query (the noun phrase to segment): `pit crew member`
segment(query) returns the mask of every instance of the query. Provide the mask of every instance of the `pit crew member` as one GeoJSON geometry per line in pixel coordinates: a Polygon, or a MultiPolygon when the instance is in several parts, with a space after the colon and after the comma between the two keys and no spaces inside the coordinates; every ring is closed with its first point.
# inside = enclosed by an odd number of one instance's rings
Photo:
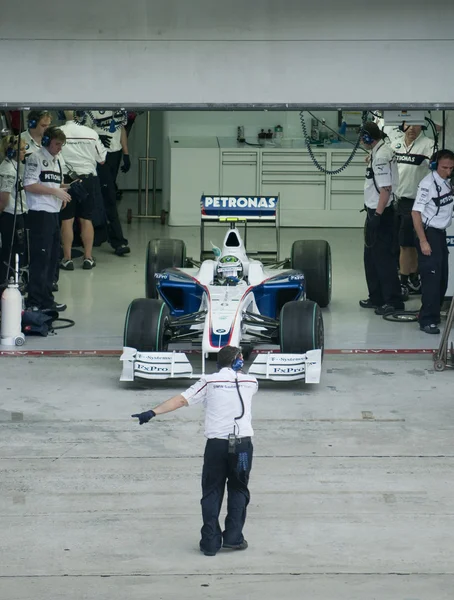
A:
{"type": "Polygon", "coordinates": [[[60,263],[60,268],[71,271],[75,269],[71,254],[71,250],[74,237],[74,220],[76,216],[79,220],[84,251],[83,269],[88,270],[97,265],[92,255],[94,232],[92,220],[95,207],[103,204],[100,184],[97,175],[97,164],[104,164],[107,152],[98,135],[94,130],[74,121],[74,111],[65,111],[66,123],[61,128],[65,135],[66,142],[61,151],[65,164],[63,168],[66,183],[80,180],[82,194],[77,195],[77,188],[75,188],[74,201],[67,204],[61,212],[62,225],[61,230],[64,255],[60,263]]]}
{"type": "Polygon", "coordinates": [[[243,363],[243,359],[240,348],[225,345],[218,353],[218,372],[210,375],[206,375],[184,392],[170,399],[151,410],[131,416],[138,418],[141,425],[155,416],[176,410],[182,407],[203,402],[205,407],[205,431],[206,443],[202,476],[202,498],[201,502],[203,523],[201,533],[200,550],[207,556],[214,556],[222,547],[237,550],[243,550],[249,547],[243,535],[247,507],[250,499],[248,484],[252,463],[253,449],[252,440],[251,409],[252,397],[257,392],[258,384],[256,378],[240,373],[243,363]],[[227,514],[223,533],[219,524],[219,517],[226,484],[228,493],[227,514]]]}
{"type": "Polygon", "coordinates": [[[130,162],[127,138],[125,127],[127,123],[127,111],[88,111],[85,115],[86,124],[96,131],[107,150],[106,163],[98,165],[98,175],[100,180],[108,226],[108,240],[117,256],[123,256],[131,252],[128,244],[128,240],[124,237],[118,213],[117,203],[116,180],[120,163],[123,155],[123,165],[121,169],[125,174],[130,168],[130,162]]]}
{"type": "Polygon", "coordinates": [[[365,232],[364,264],[369,296],[366,300],[360,300],[359,304],[363,308],[374,308],[377,315],[385,315],[404,308],[396,262],[393,250],[394,222],[393,196],[398,184],[398,173],[393,152],[389,144],[385,144],[383,134],[375,123],[369,122],[364,125],[362,133],[362,143],[367,149],[371,150],[370,161],[367,167],[364,190],[364,200],[366,213],[365,232]]]}
{"type": "Polygon", "coordinates": [[[448,250],[446,240],[446,229],[452,224],[453,204],[453,191],[450,179],[454,168],[454,152],[443,149],[434,155],[431,166],[434,170],[422,180],[418,187],[417,193],[412,212],[413,223],[417,236],[416,248],[418,253],[419,270],[421,279],[422,305],[419,314],[419,324],[422,331],[429,334],[436,334],[440,333],[438,326],[440,322],[440,311],[448,285],[448,250]]]}
{"type": "Polygon", "coordinates": [[[399,184],[396,191],[398,239],[400,250],[400,278],[404,295],[411,293],[420,293],[420,284],[418,272],[418,262],[415,244],[415,236],[411,212],[419,183],[429,172],[429,161],[434,152],[434,141],[428,138],[423,134],[421,125],[413,125],[405,128],[405,137],[391,144],[396,157],[399,176],[399,184]]]}
{"type": "Polygon", "coordinates": [[[52,309],[61,311],[66,309],[66,305],[55,301],[52,291],[55,273],[57,269],[60,249],[60,233],[59,212],[72,199],[66,190],[68,186],[63,183],[63,173],[61,161],[58,156],[66,139],[65,135],[59,127],[49,127],[42,138],[42,147],[29,156],[26,162],[24,177],[24,188],[26,192],[26,199],[29,210],[28,219],[30,234],[30,267],[27,305],[42,310],[52,309]]]}
{"type": "Polygon", "coordinates": [[[25,141],[21,139],[19,155],[19,170],[17,160],[18,138],[14,136],[7,136],[2,141],[2,149],[5,159],[0,165],[0,233],[1,239],[0,262],[0,286],[6,285],[9,279],[14,273],[15,255],[19,254],[20,265],[21,269],[28,264],[28,255],[26,233],[26,227],[27,209],[22,181],[23,167],[22,162],[25,157],[25,141]],[[18,192],[16,203],[16,190],[18,192]]]}

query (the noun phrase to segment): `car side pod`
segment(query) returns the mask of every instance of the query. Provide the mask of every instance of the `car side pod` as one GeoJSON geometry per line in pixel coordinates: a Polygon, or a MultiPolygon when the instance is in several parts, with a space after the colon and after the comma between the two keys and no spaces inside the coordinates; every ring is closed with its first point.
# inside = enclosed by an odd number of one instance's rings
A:
{"type": "Polygon", "coordinates": [[[123,366],[120,381],[133,381],[137,378],[152,380],[161,380],[171,378],[193,378],[193,369],[185,353],[173,351],[174,352],[139,352],[134,348],[128,347],[124,347],[120,360],[123,366]]]}
{"type": "Polygon", "coordinates": [[[304,354],[263,353],[258,354],[248,370],[249,374],[253,375],[258,379],[270,379],[276,381],[291,381],[305,379],[305,383],[320,383],[322,360],[322,349],[309,350],[304,354]]]}

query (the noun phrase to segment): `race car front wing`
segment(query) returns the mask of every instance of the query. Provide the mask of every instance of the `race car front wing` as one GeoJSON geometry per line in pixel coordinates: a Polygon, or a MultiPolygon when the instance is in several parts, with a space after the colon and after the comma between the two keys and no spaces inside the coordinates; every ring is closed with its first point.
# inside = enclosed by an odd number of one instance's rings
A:
{"type": "MultiPolygon", "coordinates": [[[[134,381],[135,377],[144,379],[191,378],[198,378],[204,374],[194,374],[192,366],[184,352],[140,352],[133,348],[124,347],[120,360],[123,365],[120,381],[134,381]]],[[[268,379],[276,381],[291,381],[304,379],[306,383],[319,383],[321,375],[322,351],[318,349],[308,351],[304,354],[261,353],[256,356],[247,372],[259,379],[268,379]]]]}

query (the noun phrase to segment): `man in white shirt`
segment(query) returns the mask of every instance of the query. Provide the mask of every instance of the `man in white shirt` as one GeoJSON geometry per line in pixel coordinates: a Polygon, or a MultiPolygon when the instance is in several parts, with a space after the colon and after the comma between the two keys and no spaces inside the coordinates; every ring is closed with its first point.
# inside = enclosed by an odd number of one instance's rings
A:
{"type": "Polygon", "coordinates": [[[42,139],[42,147],[29,156],[26,162],[24,177],[24,187],[29,210],[28,221],[30,232],[30,268],[27,305],[42,310],[66,310],[66,305],[56,302],[52,293],[53,282],[58,265],[60,249],[60,231],[59,212],[72,199],[66,190],[68,186],[63,183],[63,172],[61,163],[58,156],[66,139],[64,133],[57,127],[49,127],[42,139]]]}
{"type": "Polygon", "coordinates": [[[41,141],[45,132],[50,126],[52,122],[52,118],[51,113],[47,110],[37,111],[39,110],[31,110],[27,117],[27,130],[22,133],[21,138],[26,142],[26,151],[25,158],[26,158],[41,147],[41,141]]]}
{"type": "Polygon", "coordinates": [[[365,272],[369,295],[368,298],[359,302],[361,308],[374,308],[377,315],[385,315],[404,308],[393,246],[394,232],[394,210],[392,206],[394,193],[398,185],[398,173],[393,152],[389,144],[385,144],[383,134],[375,123],[369,122],[364,125],[362,133],[362,141],[364,146],[371,151],[370,159],[366,174],[364,190],[364,202],[366,211],[364,261],[365,272]]]}
{"type": "Polygon", "coordinates": [[[240,347],[225,346],[218,352],[218,364],[219,372],[205,376],[184,392],[170,399],[151,410],[131,416],[138,418],[141,425],[154,417],[187,406],[203,402],[205,406],[205,435],[207,439],[202,476],[202,498],[201,502],[203,522],[201,533],[200,550],[207,556],[214,556],[222,547],[237,550],[243,550],[249,547],[243,535],[243,529],[246,517],[246,511],[250,498],[248,483],[253,457],[251,414],[252,397],[258,391],[258,384],[255,377],[240,373],[244,363],[240,347]],[[225,491],[226,481],[228,491],[227,514],[223,533],[219,524],[219,516],[225,491]]]}
{"type": "Polygon", "coordinates": [[[400,276],[402,287],[410,293],[420,293],[420,284],[418,272],[418,261],[415,243],[415,236],[411,214],[412,209],[419,183],[429,173],[429,161],[434,151],[434,141],[428,138],[423,134],[421,126],[413,125],[405,128],[405,137],[393,143],[392,147],[396,157],[399,175],[399,184],[396,191],[398,227],[398,238],[400,249],[400,276]]]}
{"type": "Polygon", "coordinates": [[[108,226],[108,240],[117,256],[124,256],[130,252],[128,241],[124,236],[118,213],[117,204],[116,181],[119,166],[123,155],[123,163],[122,170],[125,174],[130,168],[130,163],[127,138],[125,127],[127,123],[127,111],[87,111],[83,118],[87,125],[96,131],[107,150],[106,163],[98,165],[98,175],[100,180],[108,226]]]}
{"type": "Polygon", "coordinates": [[[452,224],[453,208],[453,191],[451,181],[454,165],[454,153],[449,150],[440,150],[433,158],[431,165],[432,172],[423,179],[419,185],[412,212],[413,223],[417,236],[417,249],[422,292],[422,304],[419,314],[419,321],[420,329],[426,333],[433,334],[441,333],[438,327],[440,320],[440,311],[448,285],[448,251],[446,237],[446,229],[452,224]]]}
{"type": "Polygon", "coordinates": [[[2,140],[3,152],[6,158],[0,165],[0,234],[1,238],[0,261],[0,286],[6,285],[10,277],[14,275],[15,255],[19,255],[21,269],[28,264],[26,232],[25,234],[27,208],[23,189],[22,176],[22,162],[25,157],[25,141],[21,140],[18,162],[18,137],[9,135],[2,140]]]}
{"type": "Polygon", "coordinates": [[[66,184],[80,179],[82,193],[77,194],[77,188],[74,188],[73,199],[61,212],[62,226],[63,259],[60,263],[60,268],[70,271],[74,270],[74,264],[71,256],[71,252],[74,235],[74,218],[78,218],[80,223],[81,235],[84,251],[83,269],[88,270],[97,265],[92,255],[94,237],[93,214],[96,207],[102,206],[102,195],[96,168],[98,164],[104,164],[107,152],[96,131],[74,121],[74,111],[65,111],[66,123],[60,128],[65,134],[66,142],[62,149],[62,154],[65,164],[63,168],[66,184]]]}

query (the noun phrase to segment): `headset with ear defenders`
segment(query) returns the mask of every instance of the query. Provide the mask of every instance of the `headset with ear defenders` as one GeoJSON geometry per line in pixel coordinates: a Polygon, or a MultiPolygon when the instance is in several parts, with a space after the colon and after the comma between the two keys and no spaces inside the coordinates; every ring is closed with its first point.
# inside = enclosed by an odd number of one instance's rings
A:
{"type": "Polygon", "coordinates": [[[42,138],[41,143],[42,146],[46,148],[47,147],[49,146],[52,138],[48,135],[45,133],[42,138]]]}
{"type": "Polygon", "coordinates": [[[375,141],[376,141],[364,128],[361,134],[361,138],[364,144],[370,145],[375,141]]]}
{"type": "Polygon", "coordinates": [[[29,115],[27,123],[28,125],[28,129],[35,129],[37,126],[41,118],[45,116],[49,116],[49,112],[46,110],[38,112],[36,111],[32,111],[29,115]],[[35,115],[33,116],[30,119],[30,115],[35,115]]]}
{"type": "Polygon", "coordinates": [[[439,153],[438,151],[434,153],[430,160],[429,167],[430,170],[432,171],[436,171],[438,167],[439,153]]]}
{"type": "Polygon", "coordinates": [[[239,348],[231,365],[232,370],[237,371],[241,370],[244,366],[244,362],[243,358],[240,358],[242,354],[242,352],[241,348],[239,348]]]}
{"type": "Polygon", "coordinates": [[[13,148],[16,140],[14,136],[10,136],[9,140],[8,141],[8,146],[6,152],[6,158],[11,159],[15,158],[15,157],[17,153],[17,149],[13,148]]]}

